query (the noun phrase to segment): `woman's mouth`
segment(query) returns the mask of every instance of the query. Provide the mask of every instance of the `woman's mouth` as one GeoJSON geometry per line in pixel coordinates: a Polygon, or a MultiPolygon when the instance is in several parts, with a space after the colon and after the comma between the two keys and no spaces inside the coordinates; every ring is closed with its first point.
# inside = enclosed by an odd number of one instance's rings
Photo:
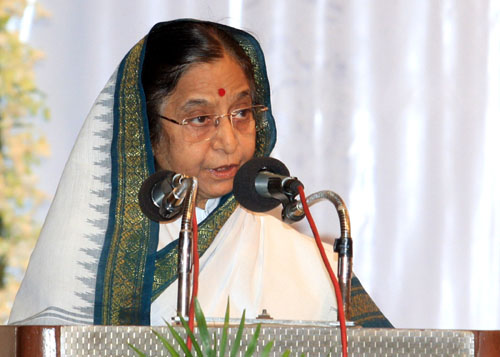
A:
{"type": "Polygon", "coordinates": [[[225,179],[234,178],[239,168],[239,165],[233,164],[229,165],[226,165],[222,166],[212,169],[209,170],[211,174],[217,178],[221,179],[225,179]]]}

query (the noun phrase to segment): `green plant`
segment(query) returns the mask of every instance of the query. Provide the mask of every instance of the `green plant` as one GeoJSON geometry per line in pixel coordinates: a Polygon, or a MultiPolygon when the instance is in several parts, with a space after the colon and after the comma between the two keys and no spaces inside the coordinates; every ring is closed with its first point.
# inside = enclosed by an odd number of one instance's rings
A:
{"type": "MultiPolygon", "coordinates": [[[[215,331],[212,339],[209,331],[204,314],[198,301],[195,299],[195,317],[200,338],[199,342],[185,320],[181,318],[181,323],[187,334],[191,339],[194,350],[197,356],[205,356],[210,357],[225,356],[228,345],[228,336],[230,309],[229,308],[229,299],[227,304],[222,333],[220,340],[218,340],[215,331]]],[[[241,350],[241,340],[245,324],[245,310],[243,312],[230,353],[231,357],[235,356],[241,350]]],[[[193,356],[193,352],[189,350],[186,343],[182,337],[172,325],[167,322],[168,329],[183,352],[185,356],[193,356]]],[[[261,325],[258,324],[252,337],[245,350],[245,356],[251,356],[255,353],[260,333],[261,325]]],[[[154,333],[171,356],[175,357],[179,355],[174,346],[168,342],[166,338],[153,329],[154,333]]],[[[260,355],[263,356],[268,356],[272,349],[273,345],[273,341],[266,343],[260,355]]],[[[141,357],[145,357],[146,354],[130,344],[128,345],[141,357]]],[[[282,356],[288,356],[290,352],[286,351],[282,356]]]]}

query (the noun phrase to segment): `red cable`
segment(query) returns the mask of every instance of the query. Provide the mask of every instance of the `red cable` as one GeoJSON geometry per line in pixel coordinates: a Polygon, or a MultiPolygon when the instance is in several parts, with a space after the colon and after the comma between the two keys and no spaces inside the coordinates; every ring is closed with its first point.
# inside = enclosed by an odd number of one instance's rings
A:
{"type": "MultiPolygon", "coordinates": [[[[195,299],[198,293],[198,286],[199,264],[198,241],[198,229],[196,215],[196,208],[193,208],[192,216],[193,246],[193,286],[189,312],[189,318],[188,325],[190,330],[194,332],[194,311],[195,299]]],[[[190,351],[193,343],[192,342],[190,337],[188,334],[187,341],[187,346],[190,351]]]]}
{"type": "Polygon", "coordinates": [[[344,357],[348,357],[347,350],[347,332],[344,312],[343,305],[342,296],[340,286],[328,260],[316,226],[312,216],[309,209],[304,191],[302,186],[299,186],[299,193],[302,204],[306,217],[313,232],[314,237],[319,250],[323,261],[334,286],[337,303],[341,334],[342,349],[342,353],[344,357]]]}

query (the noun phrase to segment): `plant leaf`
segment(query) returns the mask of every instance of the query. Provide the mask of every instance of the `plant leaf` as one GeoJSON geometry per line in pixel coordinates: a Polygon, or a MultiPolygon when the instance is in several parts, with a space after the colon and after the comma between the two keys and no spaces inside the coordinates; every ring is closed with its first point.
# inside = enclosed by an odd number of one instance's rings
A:
{"type": "Polygon", "coordinates": [[[245,316],[246,310],[243,310],[243,312],[238,329],[237,334],[233,343],[233,344],[230,355],[231,357],[235,357],[239,349],[240,349],[241,339],[243,332],[245,321],[245,316]]]}
{"type": "Polygon", "coordinates": [[[169,324],[167,324],[168,327],[174,338],[178,343],[181,348],[185,354],[185,356],[193,356],[191,352],[188,348],[184,340],[174,328],[169,324]]]}
{"type": "Polygon", "coordinates": [[[213,333],[213,350],[212,348],[209,354],[210,357],[216,357],[217,353],[217,334],[215,330],[213,333]]]}
{"type": "Polygon", "coordinates": [[[220,357],[224,357],[227,344],[228,334],[229,321],[230,311],[230,305],[229,296],[228,298],[227,305],[225,315],[223,328],[221,340],[220,339],[219,355],[220,357]]]}
{"type": "Polygon", "coordinates": [[[210,355],[211,347],[212,344],[210,334],[207,327],[206,320],[198,300],[195,298],[195,312],[196,320],[198,325],[198,329],[200,336],[201,342],[204,348],[206,355],[210,355]]]}
{"type": "Polygon", "coordinates": [[[179,355],[175,350],[173,346],[160,334],[157,331],[153,330],[153,332],[162,343],[165,348],[169,351],[170,355],[174,357],[178,357],[179,355]]]}
{"type": "Polygon", "coordinates": [[[203,357],[203,353],[197,341],[193,331],[190,328],[186,320],[182,317],[180,317],[181,323],[186,331],[186,333],[190,336],[192,344],[192,345],[196,351],[197,355],[201,357],[203,357]]]}
{"type": "Polygon", "coordinates": [[[274,343],[274,341],[269,341],[264,347],[262,352],[262,356],[265,357],[269,356],[270,353],[274,343]]]}
{"type": "Polygon", "coordinates": [[[129,343],[128,342],[128,346],[135,351],[137,355],[141,357],[146,357],[146,354],[137,349],[136,347],[129,343]]]}
{"type": "Polygon", "coordinates": [[[282,357],[288,357],[289,356],[291,352],[288,350],[287,350],[283,353],[282,357]]]}
{"type": "Polygon", "coordinates": [[[247,347],[245,354],[245,357],[249,357],[252,356],[256,348],[257,343],[260,332],[261,326],[261,324],[258,324],[252,337],[252,338],[248,344],[247,347]]]}

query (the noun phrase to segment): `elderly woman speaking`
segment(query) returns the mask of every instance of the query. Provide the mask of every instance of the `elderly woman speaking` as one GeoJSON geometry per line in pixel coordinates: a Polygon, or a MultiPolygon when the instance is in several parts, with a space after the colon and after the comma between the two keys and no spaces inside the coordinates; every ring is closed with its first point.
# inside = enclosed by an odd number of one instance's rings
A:
{"type": "MultiPolygon", "coordinates": [[[[64,172],[11,313],[10,324],[59,324],[158,325],[176,315],[177,277],[177,241],[180,225],[179,221],[158,224],[145,217],[140,209],[137,196],[142,182],[157,170],[168,170],[198,178],[199,185],[196,207],[199,224],[200,281],[198,298],[206,316],[222,317],[229,297],[233,316],[238,317],[245,308],[247,317],[256,318],[264,308],[276,319],[305,320],[336,320],[337,308],[332,286],[313,240],[269,215],[253,213],[237,205],[232,192],[234,177],[241,166],[253,157],[268,156],[275,144],[276,133],[263,54],[255,38],[245,32],[219,24],[194,20],[178,20],[159,24],[127,54],[97,99],[80,133],[64,172]]],[[[390,326],[355,279],[353,283],[353,319],[365,326],[390,326]]]]}

